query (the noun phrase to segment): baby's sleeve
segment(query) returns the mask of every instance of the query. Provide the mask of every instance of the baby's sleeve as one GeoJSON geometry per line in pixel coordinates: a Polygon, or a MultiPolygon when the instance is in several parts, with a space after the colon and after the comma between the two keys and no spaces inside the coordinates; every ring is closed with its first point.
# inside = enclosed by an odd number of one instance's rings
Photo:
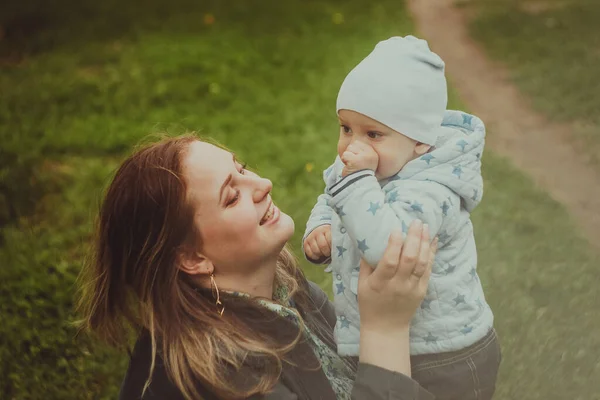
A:
{"type": "Polygon", "coordinates": [[[338,215],[351,238],[363,257],[369,264],[374,266],[378,263],[386,248],[391,231],[395,228],[400,229],[406,234],[409,226],[414,219],[418,219],[429,225],[431,239],[438,234],[444,222],[444,210],[449,211],[444,205],[444,197],[448,194],[449,190],[433,182],[410,181],[395,181],[382,189],[372,170],[362,170],[349,175],[327,189],[327,193],[331,196],[329,203],[331,207],[338,215]]]}
{"type": "MultiPolygon", "coordinates": [[[[319,195],[316,202],[311,211],[302,240],[302,247],[307,236],[315,229],[323,225],[331,224],[332,216],[334,211],[329,204],[331,197],[326,191],[319,195]]],[[[323,172],[323,177],[326,187],[329,185],[334,184],[337,177],[341,175],[341,170],[340,163],[339,156],[334,163],[323,172]]],[[[321,264],[326,264],[330,262],[330,258],[322,260],[313,260],[308,258],[305,253],[305,257],[309,262],[321,264]]]]}

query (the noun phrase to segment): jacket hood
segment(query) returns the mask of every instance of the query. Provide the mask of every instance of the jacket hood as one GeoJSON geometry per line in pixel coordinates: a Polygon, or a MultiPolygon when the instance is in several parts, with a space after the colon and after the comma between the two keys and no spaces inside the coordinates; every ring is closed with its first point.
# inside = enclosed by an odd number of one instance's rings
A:
{"type": "Polygon", "coordinates": [[[436,144],[429,152],[410,162],[395,176],[385,181],[410,179],[436,182],[447,187],[460,196],[465,207],[470,213],[479,203],[483,193],[483,182],[481,174],[481,157],[483,152],[485,139],[485,127],[482,121],[477,117],[461,111],[447,110],[444,116],[436,144]]]}

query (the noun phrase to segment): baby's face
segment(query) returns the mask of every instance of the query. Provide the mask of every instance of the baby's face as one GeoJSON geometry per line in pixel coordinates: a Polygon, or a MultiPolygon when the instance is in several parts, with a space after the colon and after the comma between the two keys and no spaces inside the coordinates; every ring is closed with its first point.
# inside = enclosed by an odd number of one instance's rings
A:
{"type": "Polygon", "coordinates": [[[371,146],[379,156],[379,162],[375,175],[378,180],[390,177],[396,174],[410,161],[428,151],[430,146],[418,142],[362,114],[348,110],[339,110],[338,115],[340,122],[340,132],[337,149],[340,158],[349,144],[355,141],[360,141],[371,146]]]}

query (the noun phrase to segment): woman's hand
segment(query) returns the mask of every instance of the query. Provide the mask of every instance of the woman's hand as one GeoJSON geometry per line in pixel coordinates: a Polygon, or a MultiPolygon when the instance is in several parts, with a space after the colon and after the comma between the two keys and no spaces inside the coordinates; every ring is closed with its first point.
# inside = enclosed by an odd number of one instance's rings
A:
{"type": "Polygon", "coordinates": [[[410,227],[404,244],[401,232],[395,231],[390,236],[387,248],[376,269],[361,261],[358,289],[358,297],[361,325],[360,360],[378,366],[410,375],[410,366],[408,338],[410,322],[417,308],[425,296],[437,247],[437,239],[430,244],[429,230],[427,225],[423,225],[421,221],[415,220],[410,227]]]}

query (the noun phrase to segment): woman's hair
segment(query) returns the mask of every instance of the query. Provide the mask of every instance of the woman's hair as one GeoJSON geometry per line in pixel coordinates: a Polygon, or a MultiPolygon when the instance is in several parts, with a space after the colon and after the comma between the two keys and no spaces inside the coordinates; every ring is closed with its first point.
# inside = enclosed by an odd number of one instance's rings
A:
{"type": "MultiPolygon", "coordinates": [[[[267,393],[279,378],[285,356],[297,343],[301,334],[300,327],[285,335],[274,335],[266,320],[273,320],[273,314],[250,299],[224,297],[226,312],[220,317],[210,292],[206,294],[193,285],[188,276],[177,267],[179,251],[187,247],[200,245],[200,238],[194,223],[194,209],[187,200],[183,161],[190,144],[198,139],[194,134],[165,139],[138,149],[121,165],[108,188],[98,216],[93,255],[82,271],[79,305],[83,317],[82,326],[113,346],[127,349],[133,337],[147,330],[152,344],[152,365],[144,391],[149,385],[158,353],[162,358],[168,374],[186,399],[200,398],[196,383],[200,382],[217,395],[226,398],[243,398],[255,393],[267,393]],[[232,380],[231,371],[238,371],[250,362],[260,367],[260,374],[253,380],[237,385],[232,380]]],[[[274,285],[285,287],[308,324],[312,324],[308,295],[305,280],[296,260],[286,246],[279,254],[274,285]]]]}

